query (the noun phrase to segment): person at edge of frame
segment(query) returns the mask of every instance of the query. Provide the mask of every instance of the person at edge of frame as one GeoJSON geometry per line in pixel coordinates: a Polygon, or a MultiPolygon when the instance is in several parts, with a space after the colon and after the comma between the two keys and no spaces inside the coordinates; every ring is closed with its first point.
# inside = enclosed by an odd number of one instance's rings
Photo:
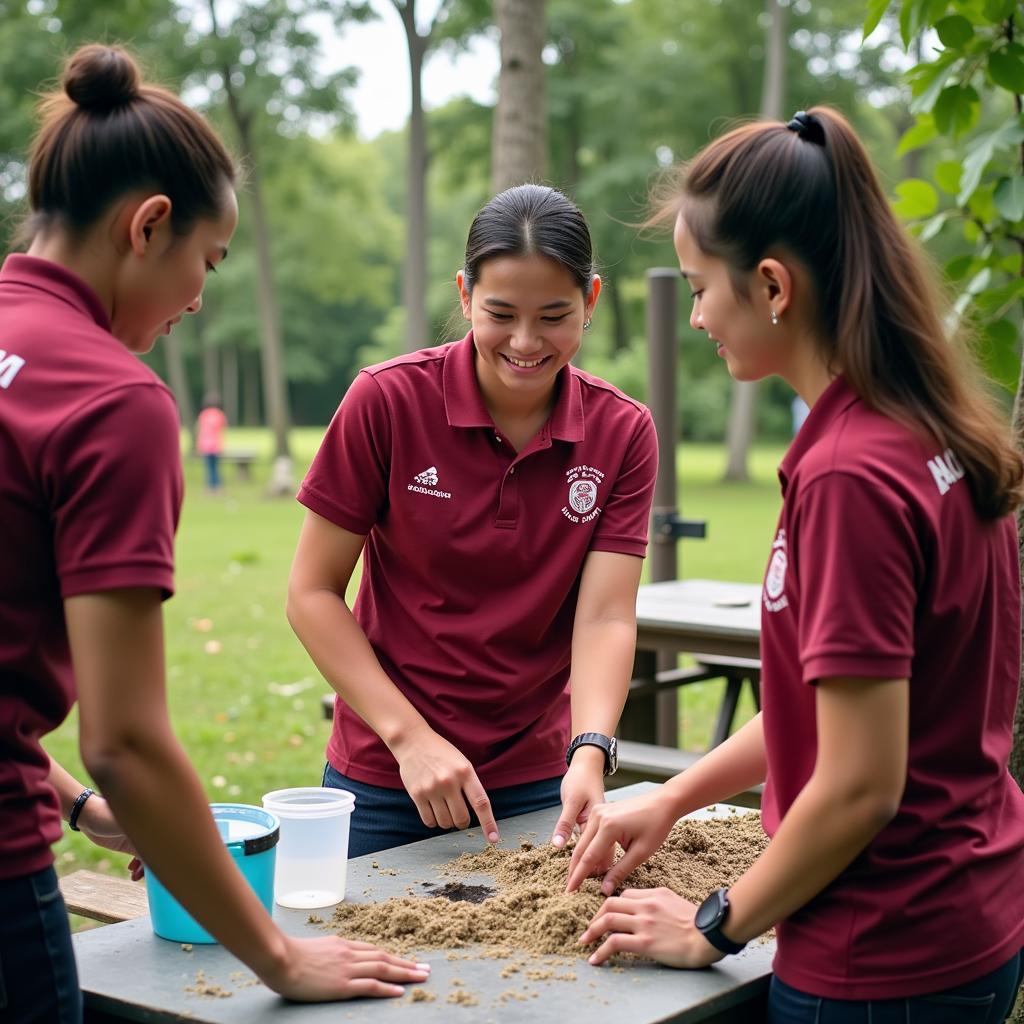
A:
{"type": "Polygon", "coordinates": [[[187,314],[198,312],[206,276],[225,258],[237,221],[234,163],[208,124],[172,93],[141,81],[134,59],[121,49],[92,44],[77,50],[66,62],[60,89],[43,98],[28,171],[30,216],[22,231],[29,251],[8,256],[0,273],[0,519],[4,526],[0,579],[0,927],[0,1022],[79,1022],[83,1009],[68,921],[55,874],[51,846],[61,835],[61,817],[104,847],[137,854],[200,923],[273,990],[295,1001],[401,995],[402,983],[426,980],[426,969],[365,944],[336,937],[294,938],[280,931],[232,861],[218,833],[199,779],[171,730],[166,703],[162,603],[173,591],[173,543],[182,497],[179,417],[170,391],[138,358],[187,314]],[[40,739],[63,721],[77,697],[81,759],[102,795],[86,787],[46,755],[40,739]]]}
{"type": "Polygon", "coordinates": [[[780,466],[783,503],[762,586],[762,712],[726,742],[652,795],[595,809],[573,854],[568,889],[597,873],[607,895],[663,841],[677,817],[764,781],[762,820],[771,843],[735,883],[710,894],[699,908],[664,890],[628,890],[606,901],[580,939],[600,943],[592,963],[626,950],[678,966],[703,967],[732,954],[774,925],[778,941],[767,1016],[772,1024],[1000,1023],[1009,1012],[1021,980],[1024,932],[1024,795],[1007,770],[1020,671],[1020,585],[1014,512],[1021,500],[1022,464],[1004,417],[989,400],[965,347],[952,337],[939,289],[891,209],[860,139],[839,112],[819,106],[788,121],[743,125],[709,144],[674,178],[652,221],[672,224],[680,268],[693,291],[692,326],[705,332],[735,379],[756,380],[777,373],[811,408],[780,466]],[[627,853],[610,868],[616,841],[627,853]]]}
{"type": "Polygon", "coordinates": [[[463,339],[402,356],[360,372],[344,397],[297,497],[307,510],[289,582],[288,619],[317,666],[338,694],[323,783],[356,793],[350,848],[354,856],[407,843],[479,821],[486,841],[498,841],[498,819],[562,803],[551,841],[560,848],[604,796],[603,777],[615,769],[615,730],[631,677],[636,628],[635,607],[657,467],[656,436],[649,410],[611,385],[572,366],[600,294],[588,226],[574,203],[553,188],[528,183],[502,191],[481,208],[469,231],[464,265],[456,277],[462,312],[472,328],[463,339]],[[358,595],[351,610],[344,596],[360,554],[364,563],[358,595]]]}

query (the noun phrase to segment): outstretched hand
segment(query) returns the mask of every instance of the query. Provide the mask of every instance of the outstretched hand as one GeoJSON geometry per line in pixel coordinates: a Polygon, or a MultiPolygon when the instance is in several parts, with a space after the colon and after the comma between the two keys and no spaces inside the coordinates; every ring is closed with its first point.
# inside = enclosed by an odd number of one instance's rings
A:
{"type": "Polygon", "coordinates": [[[701,968],[717,962],[725,955],[708,942],[694,924],[696,907],[671,890],[661,887],[653,890],[627,889],[620,896],[607,899],[579,940],[580,945],[604,940],[588,961],[596,967],[617,953],[626,952],[649,957],[668,966],[680,968],[701,968]]]}
{"type": "Polygon", "coordinates": [[[577,889],[584,879],[596,875],[603,875],[601,891],[609,897],[635,867],[647,860],[664,841],[676,820],[675,813],[660,791],[612,803],[600,803],[591,813],[586,827],[576,845],[571,858],[566,891],[571,892],[577,889]],[[618,861],[614,862],[616,843],[623,848],[624,854],[618,861]]]}

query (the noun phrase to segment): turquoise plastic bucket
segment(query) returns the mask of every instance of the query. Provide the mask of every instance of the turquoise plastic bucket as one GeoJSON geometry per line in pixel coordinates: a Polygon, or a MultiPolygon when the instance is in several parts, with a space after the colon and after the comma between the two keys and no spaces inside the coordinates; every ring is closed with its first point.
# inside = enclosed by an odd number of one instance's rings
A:
{"type": "MultiPolygon", "coordinates": [[[[210,805],[219,832],[237,866],[268,911],[272,912],[276,850],[280,832],[280,823],[275,815],[261,808],[245,804],[218,803],[210,805]]],[[[215,944],[216,940],[196,922],[160,882],[147,865],[145,874],[148,900],[153,929],[158,936],[176,942],[215,944]]]]}

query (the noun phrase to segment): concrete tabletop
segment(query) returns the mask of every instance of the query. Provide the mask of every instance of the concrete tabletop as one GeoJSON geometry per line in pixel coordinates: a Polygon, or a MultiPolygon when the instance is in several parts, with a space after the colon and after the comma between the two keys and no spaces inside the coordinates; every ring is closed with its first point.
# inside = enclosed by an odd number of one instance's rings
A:
{"type": "MultiPolygon", "coordinates": [[[[153,934],[148,916],[75,934],[74,944],[89,1020],[238,1022],[293,1021],[303,1024],[332,1021],[468,1024],[490,1021],[529,1021],[533,1024],[563,1024],[580,1016],[639,1024],[754,1019],[742,1010],[760,1001],[767,986],[775,944],[754,942],[744,952],[703,971],[674,971],[649,962],[626,963],[620,968],[592,968],[582,958],[569,965],[565,957],[532,959],[519,972],[503,978],[500,974],[510,961],[463,956],[473,950],[429,950],[416,955],[433,966],[426,984],[408,987],[404,998],[315,1005],[286,1003],[259,983],[246,968],[219,945],[193,945],[190,952],[153,934]],[[191,993],[200,971],[207,982],[232,994],[222,998],[191,993]],[[527,971],[551,967],[551,977],[527,979],[527,971]],[[411,994],[419,988],[434,999],[412,1003],[411,994]],[[469,1005],[449,1000],[467,992],[476,1001],[469,1005]]],[[[351,860],[348,871],[347,898],[357,903],[408,895],[406,886],[439,879],[436,867],[464,852],[481,849],[480,831],[472,829],[351,860]]],[[[514,848],[524,835],[536,840],[548,836],[557,819],[558,807],[502,821],[502,844],[514,848]]],[[[324,935],[322,927],[308,923],[309,911],[291,911],[275,906],[274,918],[287,934],[324,935]]],[[[610,792],[611,800],[650,790],[649,782],[610,792]]],[[[714,812],[700,811],[690,817],[720,816],[734,812],[720,804],[714,812]]],[[[331,908],[312,912],[330,921],[331,908]]],[[[512,959],[523,961],[528,954],[515,953],[512,959]]]]}

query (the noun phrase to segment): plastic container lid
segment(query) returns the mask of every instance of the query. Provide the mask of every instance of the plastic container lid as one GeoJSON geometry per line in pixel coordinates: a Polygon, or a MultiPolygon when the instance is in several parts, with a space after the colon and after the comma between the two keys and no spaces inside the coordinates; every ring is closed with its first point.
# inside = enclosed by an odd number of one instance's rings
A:
{"type": "Polygon", "coordinates": [[[262,799],[264,807],[280,817],[309,819],[338,816],[352,811],[355,804],[355,795],[347,791],[324,787],[299,787],[273,791],[264,795],[262,799]]]}

